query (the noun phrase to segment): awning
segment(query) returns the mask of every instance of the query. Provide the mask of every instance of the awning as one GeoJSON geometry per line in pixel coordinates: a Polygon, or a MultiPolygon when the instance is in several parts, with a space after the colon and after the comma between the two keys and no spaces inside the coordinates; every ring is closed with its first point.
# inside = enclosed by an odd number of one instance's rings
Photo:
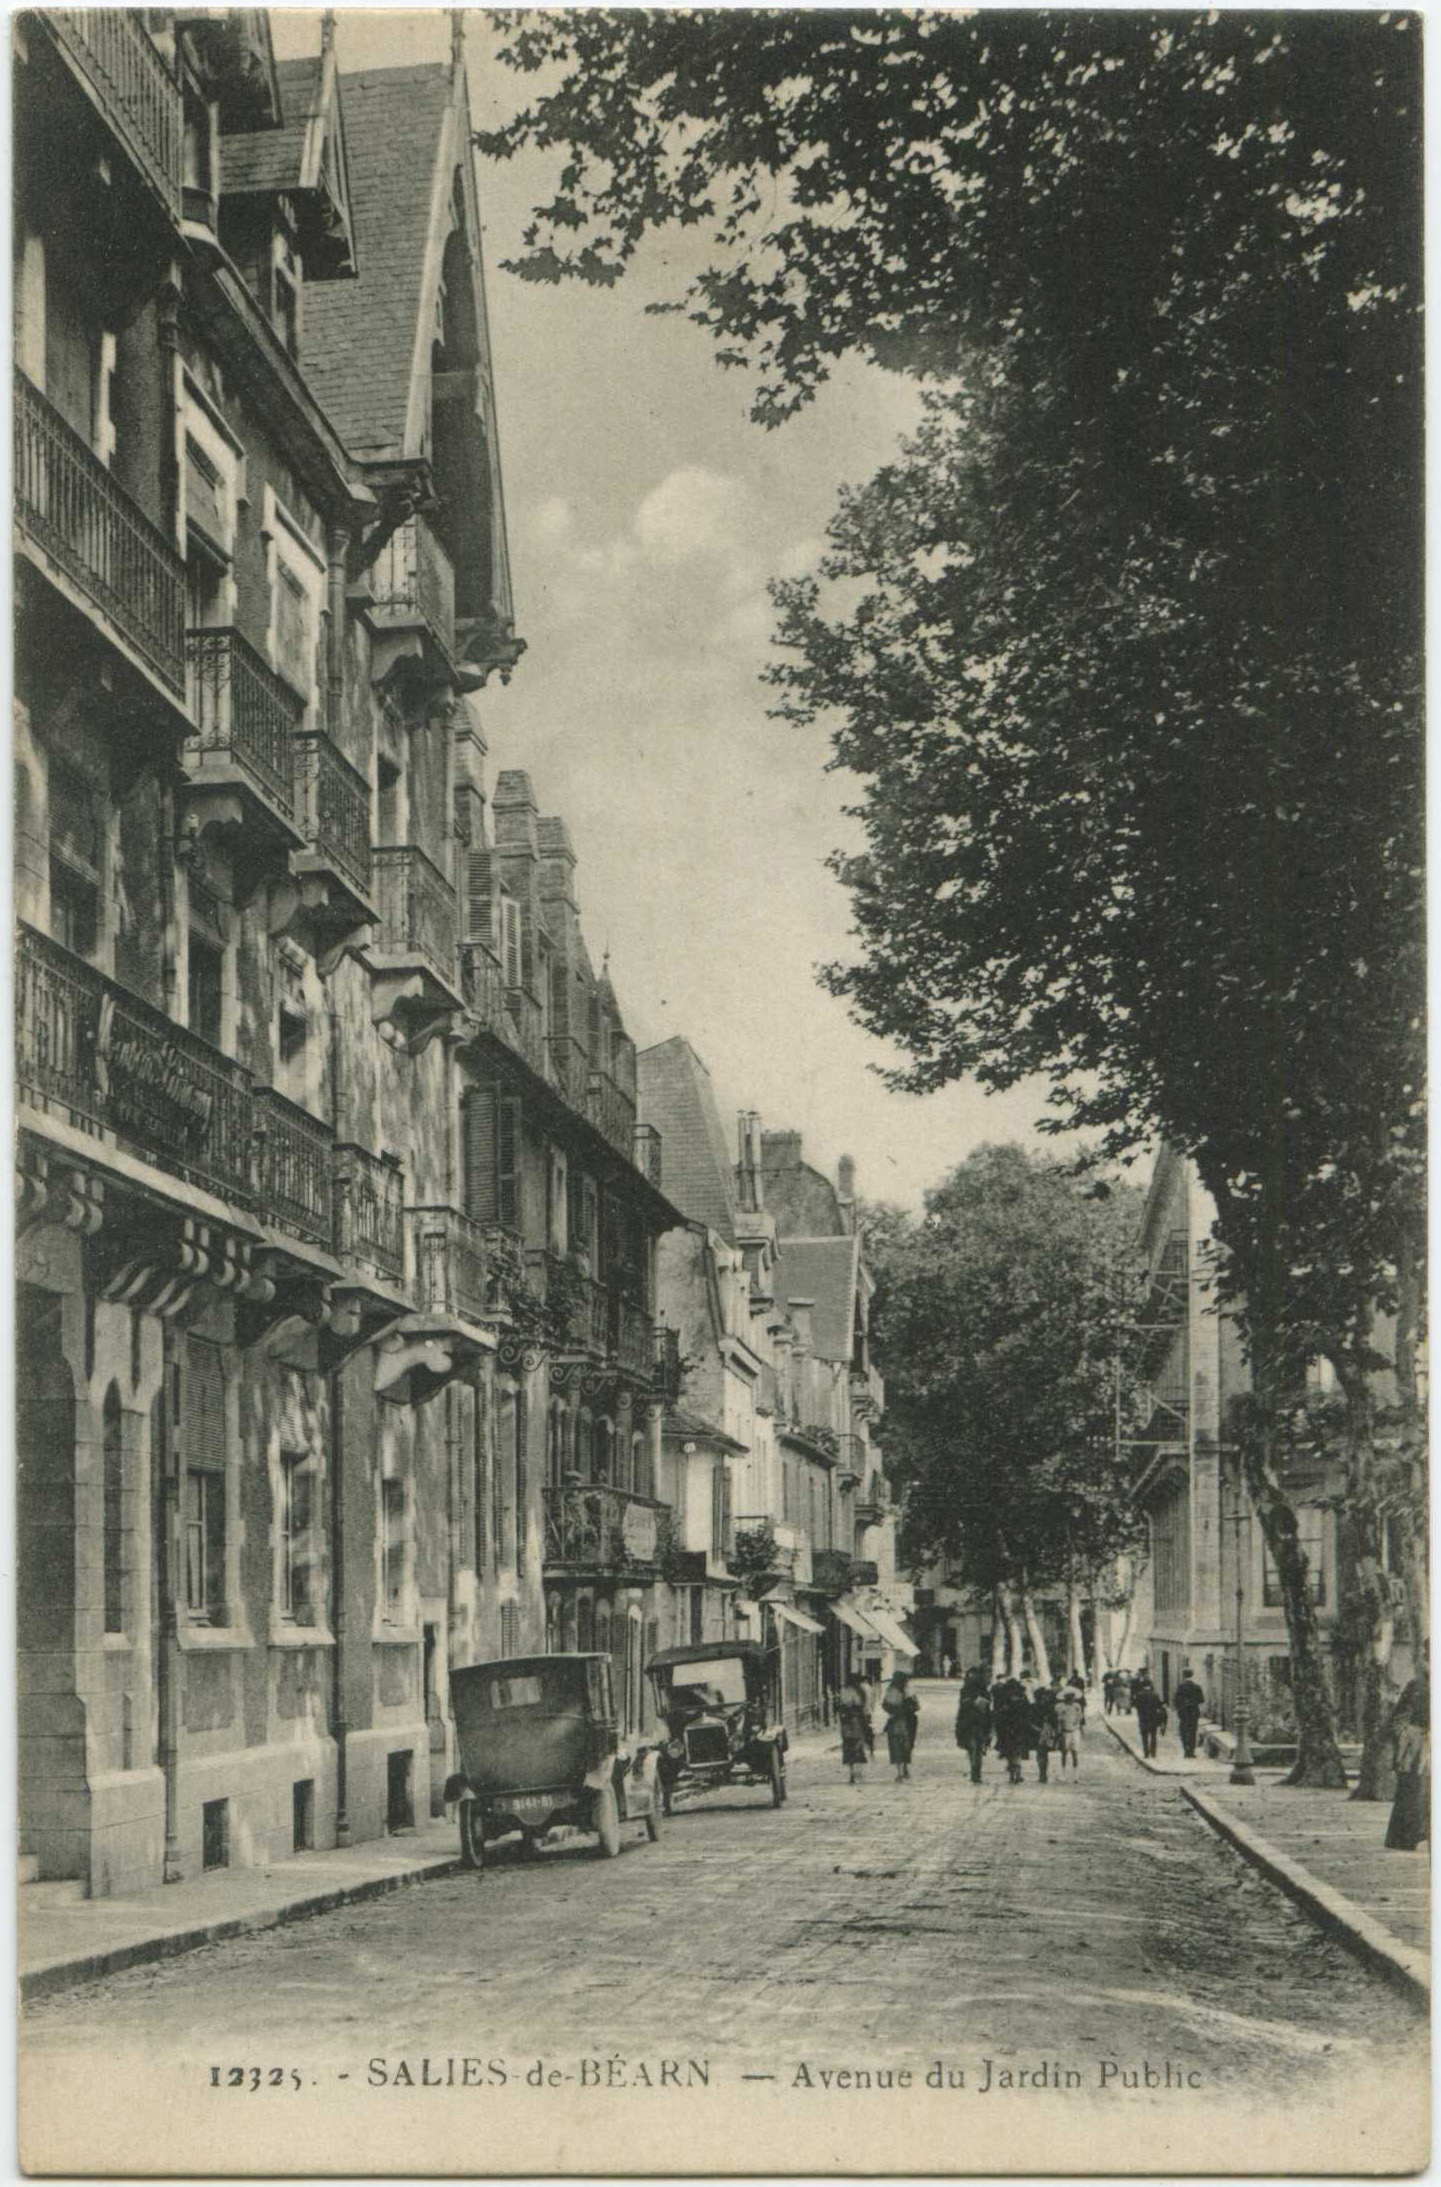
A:
{"type": "Polygon", "coordinates": [[[867,1606],[864,1615],[874,1625],[884,1641],[896,1651],[910,1657],[915,1657],[919,1651],[896,1619],[887,1611],[878,1607],[867,1606]]]}
{"type": "Polygon", "coordinates": [[[864,1639],[873,1640],[878,1637],[877,1629],[866,1615],[855,1605],[837,1600],[826,1605],[830,1612],[837,1620],[864,1639]]]}
{"type": "Polygon", "coordinates": [[[771,1601],[770,1606],[779,1618],[791,1624],[800,1630],[823,1636],[824,1630],[822,1625],[803,1612],[786,1603],[771,1601]]]}

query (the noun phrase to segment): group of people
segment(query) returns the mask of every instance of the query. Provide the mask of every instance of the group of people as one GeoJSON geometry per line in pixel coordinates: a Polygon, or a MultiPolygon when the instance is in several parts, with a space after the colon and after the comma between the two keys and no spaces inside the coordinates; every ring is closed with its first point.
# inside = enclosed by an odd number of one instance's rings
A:
{"type": "MultiPolygon", "coordinates": [[[[1134,1674],[1114,1670],[1105,1672],[1102,1683],[1104,1711],[1107,1715],[1135,1713],[1144,1756],[1156,1758],[1160,1739],[1169,1721],[1169,1707],[1155,1687],[1147,1670],[1143,1668],[1134,1674]]],[[[1176,1711],[1178,1730],[1185,1757],[1191,1758],[1196,1752],[1201,1715],[1205,1705],[1205,1693],[1188,1664],[1172,1696],[1176,1711]]]]}
{"type": "MultiPolygon", "coordinates": [[[[907,1781],[919,1723],[919,1702],[910,1689],[909,1673],[896,1669],[881,1697],[888,1754],[897,1782],[907,1781]]],[[[837,1702],[837,1718],[841,1734],[842,1759],[852,1785],[862,1782],[857,1772],[868,1763],[874,1751],[875,1739],[871,1701],[862,1682],[853,1678],[842,1687],[837,1702]]]]}
{"type": "Polygon", "coordinates": [[[991,1684],[979,1665],[965,1673],[958,1705],[955,1728],[956,1741],[969,1758],[971,1782],[981,1784],[984,1755],[993,1743],[1013,1785],[1022,1782],[1024,1762],[1034,1753],[1040,1783],[1048,1780],[1051,1755],[1058,1754],[1062,1774],[1069,1759],[1073,1772],[1079,1772],[1082,1734],[1086,1715],[1085,1685],[1079,1673],[1074,1673],[1058,1688],[1012,1675],[991,1684]]]}

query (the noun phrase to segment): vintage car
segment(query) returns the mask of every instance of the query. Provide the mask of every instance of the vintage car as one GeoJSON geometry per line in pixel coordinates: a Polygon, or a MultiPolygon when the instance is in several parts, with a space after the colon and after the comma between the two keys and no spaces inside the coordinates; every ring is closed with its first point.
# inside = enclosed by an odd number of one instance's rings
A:
{"type": "Polygon", "coordinates": [[[669,1815],[680,1792],[708,1790],[724,1784],[763,1784],[769,1787],[773,1806],[780,1807],[786,1798],[785,1756],[789,1742],[785,1727],[775,1720],[772,1701],[779,1669],[778,1654],[755,1642],[732,1640],[678,1646],[658,1653],[646,1667],[667,1735],[658,1760],[664,1809],[669,1815]]]}
{"type": "Polygon", "coordinates": [[[540,1838],[562,1824],[595,1833],[600,1853],[611,1858],[620,1853],[622,1824],[641,1820],[651,1841],[659,1836],[661,1804],[656,1745],[626,1744],[618,1739],[610,1656],[590,1652],[504,1659],[453,1670],[449,1679],[460,1767],[445,1783],[445,1804],[458,1803],[461,1859],[469,1868],[481,1869],[488,1845],[519,1832],[523,1855],[534,1852],[540,1838]]]}

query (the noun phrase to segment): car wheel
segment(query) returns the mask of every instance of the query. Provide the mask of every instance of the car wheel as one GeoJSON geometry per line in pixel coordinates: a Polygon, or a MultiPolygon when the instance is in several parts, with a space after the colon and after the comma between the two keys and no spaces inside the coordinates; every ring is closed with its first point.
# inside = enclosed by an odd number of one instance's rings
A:
{"type": "Polygon", "coordinates": [[[620,1854],[621,1846],[619,1808],[614,1786],[609,1784],[595,1794],[592,1809],[592,1826],[599,1839],[599,1851],[605,1858],[615,1858],[620,1854]]]}
{"type": "Polygon", "coordinates": [[[459,1810],[460,1859],[467,1870],[480,1871],[484,1865],[483,1823],[478,1803],[474,1800],[462,1800],[459,1810]]]}
{"type": "Polygon", "coordinates": [[[518,1858],[523,1861],[530,1861],[538,1858],[538,1843],[536,1837],[529,1831],[521,1830],[518,1858]]]}
{"type": "Polygon", "coordinates": [[[778,1748],[773,1747],[770,1756],[770,1778],[773,1806],[777,1808],[784,1804],[787,1794],[784,1762],[778,1748]]]}
{"type": "Polygon", "coordinates": [[[668,1818],[674,1814],[674,1784],[670,1778],[661,1775],[660,1782],[661,1806],[664,1815],[668,1818]]]}

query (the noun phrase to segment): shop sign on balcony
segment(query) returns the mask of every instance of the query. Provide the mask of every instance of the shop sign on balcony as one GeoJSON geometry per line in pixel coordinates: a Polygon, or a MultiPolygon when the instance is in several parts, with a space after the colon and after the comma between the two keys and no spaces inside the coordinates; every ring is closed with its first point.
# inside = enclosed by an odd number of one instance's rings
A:
{"type": "Polygon", "coordinates": [[[654,1561],[657,1549],[656,1511],[651,1507],[639,1504],[630,1504],[625,1507],[622,1522],[622,1538],[627,1561],[638,1563],[649,1563],[654,1561]]]}

